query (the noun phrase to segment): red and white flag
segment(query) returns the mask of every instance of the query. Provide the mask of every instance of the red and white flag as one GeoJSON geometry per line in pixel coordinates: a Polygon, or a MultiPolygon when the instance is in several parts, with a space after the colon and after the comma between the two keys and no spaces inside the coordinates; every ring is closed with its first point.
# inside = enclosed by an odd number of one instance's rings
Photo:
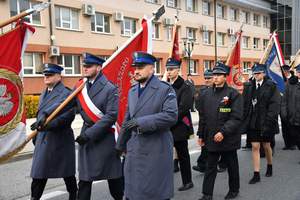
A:
{"type": "Polygon", "coordinates": [[[0,148],[0,161],[11,154],[23,145],[26,139],[26,126],[25,122],[26,120],[24,108],[23,88],[22,79],[22,56],[25,50],[28,39],[34,32],[34,28],[24,23],[19,23],[16,28],[7,33],[0,35],[0,148]]]}
{"type": "MultiPolygon", "coordinates": [[[[117,138],[121,125],[124,119],[127,107],[127,99],[128,93],[131,87],[133,79],[133,73],[134,69],[131,65],[133,60],[132,61],[132,56],[135,51],[144,51],[152,54],[152,20],[142,19],[142,28],[138,31],[120,48],[103,64],[103,74],[118,87],[119,101],[119,112],[117,122],[114,130],[115,136],[117,138]]],[[[84,88],[79,94],[78,96],[81,100],[81,105],[83,105],[85,112],[94,122],[100,120],[102,115],[101,111],[94,106],[84,88]]],[[[81,83],[77,84],[80,85],[81,83]]]]}
{"type": "Polygon", "coordinates": [[[242,31],[240,31],[236,33],[236,38],[237,36],[235,43],[227,60],[226,63],[231,68],[229,76],[227,78],[227,83],[231,86],[240,91],[241,89],[242,91],[243,83],[243,75],[241,71],[241,64],[240,66],[241,60],[240,56],[241,54],[241,39],[242,31]]]}

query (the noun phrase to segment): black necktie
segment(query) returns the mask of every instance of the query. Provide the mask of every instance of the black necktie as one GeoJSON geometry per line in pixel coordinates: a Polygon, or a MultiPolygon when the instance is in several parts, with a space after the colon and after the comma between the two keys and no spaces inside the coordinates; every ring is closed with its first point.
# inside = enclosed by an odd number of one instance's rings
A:
{"type": "Polygon", "coordinates": [[[257,90],[259,90],[261,86],[258,82],[257,86],[257,90]]]}

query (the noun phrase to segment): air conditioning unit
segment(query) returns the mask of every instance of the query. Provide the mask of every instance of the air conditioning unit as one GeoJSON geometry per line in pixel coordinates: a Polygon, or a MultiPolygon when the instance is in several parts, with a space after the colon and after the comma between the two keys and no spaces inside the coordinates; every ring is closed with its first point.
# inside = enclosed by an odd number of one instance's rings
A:
{"type": "Polygon", "coordinates": [[[115,12],[114,17],[115,21],[120,22],[124,20],[124,16],[122,12],[117,12],[119,11],[115,12]]]}
{"type": "Polygon", "coordinates": [[[83,10],[83,14],[87,16],[91,16],[95,15],[95,9],[93,5],[89,4],[83,4],[82,8],[83,10]]]}
{"type": "Polygon", "coordinates": [[[57,56],[61,55],[60,54],[60,48],[57,46],[51,46],[50,49],[50,57],[57,56]]]}
{"type": "Polygon", "coordinates": [[[207,31],[208,31],[208,27],[206,25],[202,25],[200,28],[200,29],[202,32],[207,31]]]}
{"type": "Polygon", "coordinates": [[[170,18],[164,18],[163,23],[165,26],[170,26],[174,25],[174,21],[170,18]]]}
{"type": "Polygon", "coordinates": [[[227,29],[228,36],[229,35],[234,35],[235,34],[235,30],[232,28],[231,28],[227,29]]]}

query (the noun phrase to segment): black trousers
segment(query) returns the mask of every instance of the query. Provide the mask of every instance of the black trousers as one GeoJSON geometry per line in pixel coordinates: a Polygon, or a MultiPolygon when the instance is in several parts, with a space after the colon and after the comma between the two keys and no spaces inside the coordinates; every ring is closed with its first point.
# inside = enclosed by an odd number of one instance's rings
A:
{"type": "MultiPolygon", "coordinates": [[[[201,147],[201,153],[197,160],[197,164],[200,168],[205,169],[206,169],[207,163],[208,152],[206,146],[202,146],[204,147],[201,147]]],[[[219,168],[227,168],[225,161],[223,158],[223,156],[221,156],[220,160],[218,162],[219,168]]]]}
{"type": "Polygon", "coordinates": [[[300,126],[290,126],[290,131],[292,139],[294,142],[294,143],[298,148],[300,151],[300,126]]]}
{"type": "Polygon", "coordinates": [[[295,145],[293,139],[293,135],[292,137],[291,133],[289,129],[289,125],[290,126],[288,121],[282,120],[281,119],[282,130],[282,134],[285,145],[285,147],[289,148],[294,146],[295,145]]]}
{"type": "Polygon", "coordinates": [[[208,158],[207,162],[208,162],[207,168],[205,172],[202,188],[202,193],[206,195],[213,195],[213,193],[214,185],[217,173],[217,165],[221,155],[223,158],[226,164],[228,169],[229,181],[229,190],[233,192],[238,192],[240,187],[239,168],[237,152],[235,149],[234,151],[218,152],[208,152],[208,158]]]}
{"type": "Polygon", "coordinates": [[[176,150],[178,157],[180,168],[182,183],[185,184],[192,182],[192,175],[191,170],[190,157],[188,149],[188,141],[186,140],[182,141],[176,141],[174,142],[174,146],[176,150]]]}
{"type": "MultiPolygon", "coordinates": [[[[113,179],[108,179],[108,184],[111,196],[116,200],[121,200],[123,199],[124,191],[124,179],[122,176],[121,178],[113,179]]],[[[78,196],[77,200],[89,200],[91,199],[92,181],[84,181],[80,180],[78,184],[79,188],[78,192],[78,196]]]]}
{"type": "Polygon", "coordinates": [[[207,161],[208,152],[206,146],[202,146],[201,149],[201,153],[198,158],[197,160],[197,164],[200,168],[205,169],[206,169],[207,161]]]}
{"type": "MultiPolygon", "coordinates": [[[[40,199],[42,195],[48,179],[37,179],[33,178],[31,185],[31,197],[35,199],[35,200],[39,200],[40,199]]],[[[66,186],[66,188],[69,193],[69,200],[76,200],[77,186],[76,180],[75,176],[73,176],[69,177],[63,178],[66,186]]]]}

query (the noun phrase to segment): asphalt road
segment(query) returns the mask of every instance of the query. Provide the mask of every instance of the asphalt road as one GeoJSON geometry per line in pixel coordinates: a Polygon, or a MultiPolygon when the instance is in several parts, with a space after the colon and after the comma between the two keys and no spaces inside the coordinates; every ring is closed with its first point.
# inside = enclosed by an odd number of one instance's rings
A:
{"type": "MultiPolygon", "coordinates": [[[[300,161],[300,153],[298,150],[290,151],[282,151],[283,143],[281,136],[279,134],[276,139],[276,149],[274,157],[274,176],[270,178],[264,177],[266,165],[265,159],[262,160],[261,165],[262,181],[255,185],[249,185],[248,182],[252,175],[251,151],[247,151],[239,150],[241,185],[239,200],[300,200],[300,164],[297,163],[300,161]]],[[[32,158],[22,160],[0,165],[0,200],[10,200],[14,199],[19,200],[28,200],[30,193],[30,186],[31,180],[29,176],[32,158]]],[[[177,189],[181,184],[181,178],[179,173],[174,174],[175,178],[174,186],[175,191],[174,200],[197,200],[201,195],[201,190],[203,178],[203,174],[193,171],[193,181],[195,186],[190,190],[182,192],[178,192],[177,189]]],[[[67,200],[68,198],[64,184],[62,179],[53,179],[48,181],[44,194],[43,199],[56,200],[67,200]]],[[[214,200],[219,200],[223,199],[228,190],[227,182],[228,182],[226,171],[225,173],[218,174],[216,181],[214,192],[214,200]]],[[[93,183],[93,189],[92,200],[111,200],[106,181],[101,181],[93,183]]],[[[195,139],[191,139],[189,142],[189,146],[192,164],[195,164],[197,158],[200,152],[200,150],[196,144],[195,139]]],[[[243,143],[245,142],[243,138],[243,143]]]]}

